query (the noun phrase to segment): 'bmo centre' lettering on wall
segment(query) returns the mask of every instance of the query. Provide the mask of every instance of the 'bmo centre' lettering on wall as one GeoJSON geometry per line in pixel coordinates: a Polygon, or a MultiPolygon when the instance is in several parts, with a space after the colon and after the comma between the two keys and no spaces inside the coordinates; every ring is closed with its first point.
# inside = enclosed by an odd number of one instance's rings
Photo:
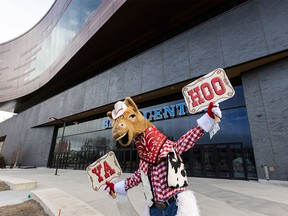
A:
{"type": "MultiPolygon", "coordinates": [[[[150,121],[155,121],[172,118],[184,116],[190,113],[187,110],[187,106],[185,102],[181,103],[179,103],[174,105],[157,108],[149,110],[142,111],[143,114],[145,118],[146,118],[150,121]]],[[[108,119],[104,121],[104,127],[105,129],[113,127],[112,126],[112,121],[109,119],[108,119]]]]}

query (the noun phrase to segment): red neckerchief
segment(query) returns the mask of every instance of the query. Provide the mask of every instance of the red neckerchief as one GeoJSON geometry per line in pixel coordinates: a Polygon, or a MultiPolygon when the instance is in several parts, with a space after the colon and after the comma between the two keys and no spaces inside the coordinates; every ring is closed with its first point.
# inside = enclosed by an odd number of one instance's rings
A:
{"type": "Polygon", "coordinates": [[[156,164],[158,155],[159,155],[160,150],[166,139],[166,136],[159,131],[156,127],[152,126],[148,128],[147,128],[144,133],[141,134],[135,138],[135,144],[140,158],[148,163],[152,164],[156,164]]]}

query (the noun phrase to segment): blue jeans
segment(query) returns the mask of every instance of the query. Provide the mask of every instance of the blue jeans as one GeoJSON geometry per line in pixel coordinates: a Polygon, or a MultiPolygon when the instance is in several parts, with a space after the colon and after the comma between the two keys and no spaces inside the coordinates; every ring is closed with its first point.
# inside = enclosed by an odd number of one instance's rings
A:
{"type": "Polygon", "coordinates": [[[176,201],[173,202],[168,206],[164,209],[156,208],[158,207],[154,206],[150,207],[150,216],[175,216],[177,214],[178,206],[176,205],[176,201]]]}

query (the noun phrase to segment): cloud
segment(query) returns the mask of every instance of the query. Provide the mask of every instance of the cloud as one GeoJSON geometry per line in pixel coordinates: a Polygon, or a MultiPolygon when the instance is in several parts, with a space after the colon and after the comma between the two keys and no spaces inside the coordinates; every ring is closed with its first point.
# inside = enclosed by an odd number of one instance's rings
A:
{"type": "Polygon", "coordinates": [[[31,29],[36,23],[40,21],[50,8],[55,0],[24,0],[26,1],[20,0],[0,0],[0,27],[1,31],[0,38],[0,44],[13,39],[21,35],[31,29]]]}

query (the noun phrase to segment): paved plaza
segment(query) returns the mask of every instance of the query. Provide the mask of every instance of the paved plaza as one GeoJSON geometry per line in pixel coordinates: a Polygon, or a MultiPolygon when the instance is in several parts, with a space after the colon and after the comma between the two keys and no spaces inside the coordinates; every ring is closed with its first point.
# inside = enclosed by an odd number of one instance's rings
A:
{"type": "MultiPolygon", "coordinates": [[[[29,199],[29,194],[45,194],[46,191],[60,191],[83,203],[81,208],[81,204],[77,210],[77,205],[65,204],[67,210],[73,209],[73,215],[80,215],[87,216],[81,213],[81,209],[85,205],[90,209],[94,209],[99,215],[118,216],[123,215],[136,216],[142,213],[144,202],[144,198],[141,186],[131,189],[128,194],[129,200],[124,197],[118,198],[118,201],[109,197],[105,191],[93,191],[85,170],[58,170],[58,176],[54,175],[55,170],[46,168],[38,168],[34,169],[0,169],[0,179],[9,177],[29,180],[37,182],[36,187],[16,190],[5,191],[0,193],[0,206],[8,205],[22,202],[29,199]]],[[[283,216],[288,215],[288,187],[271,184],[261,183],[257,181],[230,180],[222,179],[194,178],[189,178],[190,187],[195,193],[202,216],[265,216],[283,216]]],[[[57,204],[61,205],[61,192],[57,198],[57,192],[54,200],[58,199],[57,204]]],[[[132,174],[123,174],[123,178],[132,174]]],[[[63,210],[61,215],[65,215],[65,211],[63,210]]],[[[51,202],[47,200],[44,202],[51,202]]]]}

